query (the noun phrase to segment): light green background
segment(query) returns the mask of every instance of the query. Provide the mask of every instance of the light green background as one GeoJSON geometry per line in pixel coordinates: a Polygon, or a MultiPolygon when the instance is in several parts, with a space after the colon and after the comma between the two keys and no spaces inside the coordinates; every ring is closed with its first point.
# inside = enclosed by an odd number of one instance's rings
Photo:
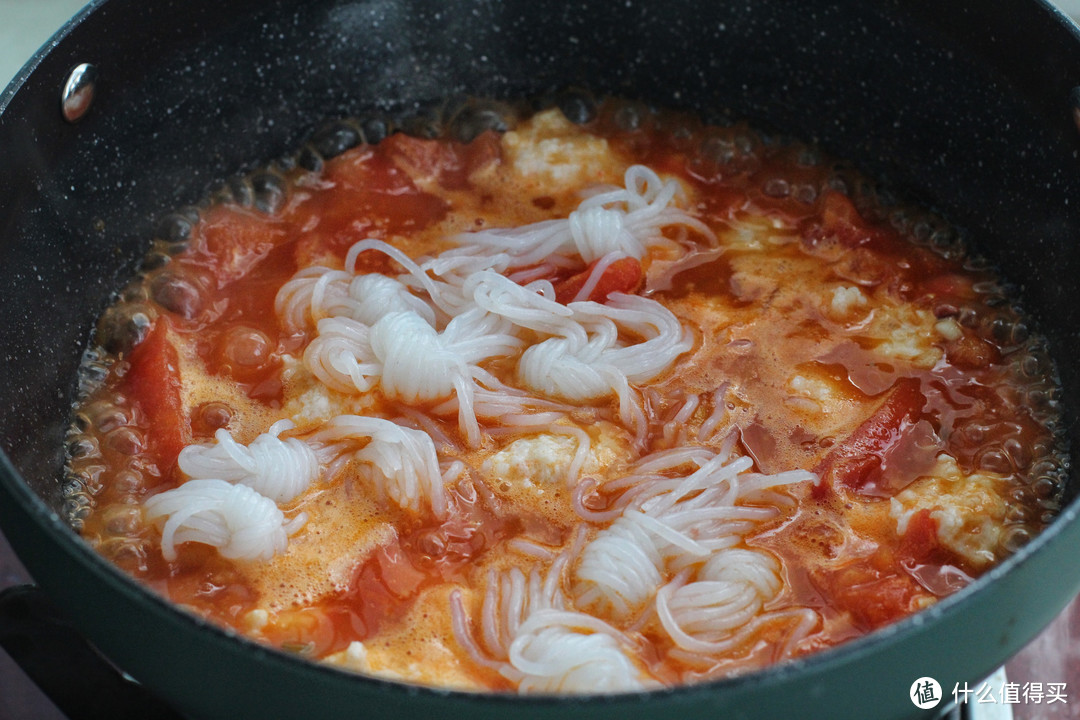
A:
{"type": "Polygon", "coordinates": [[[27,60],[71,17],[86,4],[88,0],[0,0],[0,89],[5,87],[27,60]]]}

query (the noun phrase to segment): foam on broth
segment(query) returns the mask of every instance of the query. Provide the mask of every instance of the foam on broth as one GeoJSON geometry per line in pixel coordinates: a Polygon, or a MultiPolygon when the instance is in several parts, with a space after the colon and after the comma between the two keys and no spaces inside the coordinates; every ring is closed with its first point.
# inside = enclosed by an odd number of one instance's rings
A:
{"type": "MultiPolygon", "coordinates": [[[[131,285],[104,318],[86,373],[104,375],[78,403],[71,444],[73,522],[101,553],[170,600],[267,644],[358,671],[413,682],[477,690],[574,692],[599,686],[540,640],[559,633],[595,652],[614,691],[727,676],[808,653],[872,631],[938,601],[1013,551],[1050,521],[1060,502],[1064,456],[1057,436],[1054,371],[1042,346],[983,262],[966,255],[945,223],[921,212],[884,205],[858,176],[799,143],[762,137],[745,127],[709,128],[686,116],[608,100],[589,123],[574,126],[556,108],[523,118],[507,133],[484,132],[469,143],[398,136],[350,150],[314,170],[281,169],[275,202],[262,209],[220,199],[201,208],[187,244],[131,285]],[[650,167],[672,190],[671,206],[699,223],[665,226],[656,245],[638,258],[641,280],[621,290],[660,306],[685,329],[686,348],[669,367],[627,387],[642,420],[614,394],[577,402],[523,385],[518,350],[480,360],[481,372],[536,400],[519,414],[479,418],[479,441],[469,439],[453,397],[411,402],[383,389],[344,392],[321,381],[304,352],[324,326],[290,327],[274,303],[282,285],[314,265],[340,273],[355,242],[376,237],[418,262],[452,257],[462,234],[568,218],[591,192],[622,185],[628,167],[650,167]],[[188,481],[175,462],[181,446],[211,445],[221,427],[245,447],[282,419],[294,423],[280,438],[299,438],[319,453],[320,474],[303,494],[277,505],[285,520],[304,523],[269,560],[227,559],[203,542],[180,543],[175,561],[161,555],[162,521],[148,521],[143,503],[188,481]],[[317,434],[340,415],[384,419],[429,436],[445,482],[445,504],[412,510],[385,493],[361,453],[368,439],[340,450],[317,434]],[[656,578],[641,598],[608,597],[591,571],[617,523],[623,541],[651,543],[656,578]],[[703,606],[692,620],[695,587],[715,597],[753,595],[735,610],[703,606]],[[714,519],[706,527],[659,508],[699,502],[714,519]],[[704,476],[743,457],[747,467],[720,481],[704,476]],[[700,475],[700,484],[676,496],[661,488],[700,475]],[[738,491],[799,470],[798,480],[738,491]],[[736,499],[707,499],[721,485],[736,499]],[[716,520],[719,502],[733,519],[716,520]]],[[[542,279],[564,289],[590,264],[569,252],[557,263],[503,269],[523,287],[542,279]]],[[[371,249],[356,256],[355,274],[407,275],[400,259],[371,249]]],[[[640,345],[648,338],[626,324],[611,347],[640,345]]],[[[529,348],[555,336],[518,327],[516,341],[529,348]]],[[[434,304],[414,282],[412,296],[434,304]]]]}

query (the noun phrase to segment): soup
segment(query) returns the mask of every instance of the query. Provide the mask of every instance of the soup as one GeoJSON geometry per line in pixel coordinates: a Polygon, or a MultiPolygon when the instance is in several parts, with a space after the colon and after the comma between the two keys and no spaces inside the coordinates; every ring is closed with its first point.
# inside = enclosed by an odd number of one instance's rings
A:
{"type": "Polygon", "coordinates": [[[550,108],[527,116],[481,104],[464,104],[449,125],[455,134],[389,132],[382,123],[338,124],[291,161],[232,183],[200,207],[169,216],[141,273],[101,318],[69,444],[74,523],[98,551],[153,590],[188,610],[265,644],[348,669],[401,681],[478,691],[585,693],[629,691],[730,676],[836,645],[908,616],[965,586],[1040,531],[1060,506],[1064,467],[1053,366],[986,262],[965,252],[955,232],[937,217],[893,203],[855,173],[806,145],[620,101],[550,108]]]}

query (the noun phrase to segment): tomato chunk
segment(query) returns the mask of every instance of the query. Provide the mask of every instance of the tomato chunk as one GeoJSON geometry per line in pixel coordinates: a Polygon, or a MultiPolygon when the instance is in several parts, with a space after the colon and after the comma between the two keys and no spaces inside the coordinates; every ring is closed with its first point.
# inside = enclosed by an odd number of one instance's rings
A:
{"type": "Polygon", "coordinates": [[[448,189],[461,189],[467,186],[469,175],[487,165],[498,161],[501,154],[500,136],[492,131],[486,131],[467,144],[434,140],[427,140],[399,133],[384,141],[385,149],[396,164],[408,170],[411,176],[419,182],[433,181],[448,189]]]}
{"type": "Polygon", "coordinates": [[[212,271],[219,287],[243,277],[277,245],[286,240],[287,232],[282,224],[276,219],[236,205],[217,205],[206,212],[194,243],[198,251],[209,256],[210,261],[207,265],[212,271]]]}
{"type": "Polygon", "coordinates": [[[398,163],[404,164],[405,158],[392,152],[403,143],[397,140],[340,156],[327,162],[323,174],[323,180],[335,190],[331,193],[313,193],[299,201],[285,213],[292,227],[306,229],[296,243],[296,264],[301,267],[313,263],[324,263],[327,254],[344,259],[351,244],[367,237],[384,238],[395,233],[415,232],[443,219],[450,205],[440,197],[420,190],[409,174],[398,163]]]}
{"type": "Polygon", "coordinates": [[[411,597],[415,593],[427,578],[425,574],[415,569],[407,555],[402,549],[399,543],[395,540],[387,545],[381,547],[375,551],[374,556],[378,564],[380,577],[387,588],[395,595],[401,598],[411,597]]]}
{"type": "Polygon", "coordinates": [[[944,550],[938,539],[938,521],[932,517],[929,509],[924,508],[912,514],[908,521],[906,531],[901,538],[899,554],[904,558],[917,563],[928,562],[936,559],[940,560],[944,550]]]}
{"type": "Polygon", "coordinates": [[[833,240],[841,246],[850,249],[869,244],[878,246],[887,240],[888,234],[874,227],[863,218],[851,200],[844,194],[830,190],[822,196],[820,218],[810,220],[804,227],[803,235],[806,241],[812,246],[822,241],[833,240]]]}
{"type": "Polygon", "coordinates": [[[831,578],[833,601],[838,608],[849,612],[856,624],[867,630],[875,629],[899,620],[916,610],[918,601],[929,596],[914,580],[905,574],[897,573],[884,573],[859,564],[842,569],[831,578]]]}
{"type": "Polygon", "coordinates": [[[155,453],[161,470],[165,472],[173,466],[180,451],[187,443],[191,431],[184,413],[180,395],[181,387],[178,352],[169,340],[170,323],[166,318],[159,318],[146,338],[134,348],[129,358],[130,366],[124,378],[125,391],[128,397],[133,398],[146,418],[146,424],[152,432],[148,442],[155,453]]]}
{"type": "MultiPolygon", "coordinates": [[[[605,269],[596,284],[589,293],[587,299],[596,302],[604,302],[612,292],[633,293],[640,287],[643,276],[641,264],[636,258],[625,257],[614,261],[605,269]]],[[[573,301],[580,291],[584,288],[599,260],[590,264],[587,269],[555,283],[556,299],[563,304],[573,301]]]]}
{"type": "Polygon", "coordinates": [[[819,488],[826,488],[838,484],[857,490],[871,481],[882,466],[885,454],[900,440],[906,430],[917,421],[925,401],[918,380],[913,378],[901,378],[896,382],[881,406],[844,441],[833,449],[814,470],[823,478],[819,488]]]}

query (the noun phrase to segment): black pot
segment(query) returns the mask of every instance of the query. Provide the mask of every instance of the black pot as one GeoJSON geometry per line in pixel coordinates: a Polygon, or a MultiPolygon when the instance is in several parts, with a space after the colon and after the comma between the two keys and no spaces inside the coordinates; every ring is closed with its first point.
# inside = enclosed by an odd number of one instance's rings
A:
{"type": "Polygon", "coordinates": [[[433,716],[507,717],[898,718],[912,714],[909,686],[920,676],[933,676],[946,688],[980,679],[1030,640],[1080,588],[1077,476],[1070,478],[1067,508],[1046,532],[975,584],[924,613],[833,650],[737,679],[642,695],[565,699],[470,695],[410,687],[342,673],[246,642],[194,619],[141,589],[85,546],[63,521],[63,443],[79,360],[95,318],[136,267],[162,214],[203,197],[211,183],[293,150],[323,119],[377,110],[402,113],[456,93],[518,99],[573,85],[713,115],[739,117],[824,146],[907,198],[939,210],[967,233],[1015,285],[1059,362],[1065,407],[1080,407],[1078,295],[1080,219],[1080,139],[1074,122],[1080,78],[1080,40],[1074,27],[1047,5],[1036,1],[844,0],[725,2],[464,2],[297,0],[147,2],[104,0],[92,4],[28,65],[0,99],[0,409],[0,523],[28,569],[80,629],[125,670],[190,717],[433,716]],[[97,68],[96,92],[86,116],[72,124],[60,115],[60,91],[72,68],[86,61],[97,68]]]}

